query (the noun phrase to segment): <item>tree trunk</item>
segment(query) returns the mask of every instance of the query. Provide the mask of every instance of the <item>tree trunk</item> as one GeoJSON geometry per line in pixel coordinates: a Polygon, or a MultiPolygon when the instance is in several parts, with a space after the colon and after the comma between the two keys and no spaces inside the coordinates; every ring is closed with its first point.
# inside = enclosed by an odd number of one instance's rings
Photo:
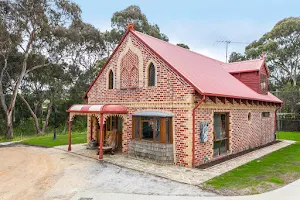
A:
{"type": "Polygon", "coordinates": [[[26,105],[30,112],[34,120],[35,130],[36,128],[36,134],[42,134],[42,132],[40,128],[39,129],[39,124],[38,119],[36,115],[27,101],[21,94],[18,94],[21,99],[26,105]]]}
{"type": "Polygon", "coordinates": [[[52,109],[53,102],[51,100],[49,104],[48,103],[47,114],[45,124],[43,126],[42,130],[42,134],[44,134],[48,125],[52,109]]]}
{"type": "Polygon", "coordinates": [[[12,115],[12,111],[8,111],[6,114],[6,138],[8,139],[12,139],[13,137],[13,122],[12,115]]]}
{"type": "Polygon", "coordinates": [[[297,76],[295,75],[293,76],[292,77],[293,85],[294,87],[297,86],[297,76]]]}

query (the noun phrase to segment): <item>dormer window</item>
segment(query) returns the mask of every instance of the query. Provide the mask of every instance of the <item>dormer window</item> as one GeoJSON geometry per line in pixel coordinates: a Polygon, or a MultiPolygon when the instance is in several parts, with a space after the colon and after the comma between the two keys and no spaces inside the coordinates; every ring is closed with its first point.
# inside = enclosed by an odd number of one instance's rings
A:
{"type": "Polygon", "coordinates": [[[155,77],[156,79],[155,74],[155,65],[154,67],[153,63],[151,63],[148,70],[148,86],[155,86],[155,77]]]}
{"type": "Polygon", "coordinates": [[[114,79],[113,72],[111,69],[109,73],[108,79],[109,83],[108,81],[108,89],[113,89],[114,88],[113,83],[114,85],[114,79]]]}
{"type": "Polygon", "coordinates": [[[266,92],[268,90],[267,85],[267,76],[263,74],[261,74],[260,81],[260,87],[261,91],[266,92]]]}

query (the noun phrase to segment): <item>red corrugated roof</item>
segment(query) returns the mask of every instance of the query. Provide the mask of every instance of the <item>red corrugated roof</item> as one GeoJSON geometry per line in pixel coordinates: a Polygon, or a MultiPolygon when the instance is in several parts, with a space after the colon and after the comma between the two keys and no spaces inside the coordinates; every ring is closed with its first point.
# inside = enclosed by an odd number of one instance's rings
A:
{"type": "Polygon", "coordinates": [[[264,60],[260,59],[256,59],[258,60],[251,60],[236,62],[228,63],[224,63],[224,68],[230,73],[237,73],[251,71],[259,71],[263,64],[264,64],[264,60]]]}
{"type": "Polygon", "coordinates": [[[223,68],[225,63],[202,55],[178,46],[169,43],[147,35],[137,31],[130,31],[135,35],[147,46],[151,49],[163,60],[168,64],[177,72],[185,78],[190,84],[194,86],[197,91],[202,94],[216,96],[240,98],[280,103],[283,102],[269,92],[267,95],[260,94],[254,91],[231,75],[223,68]]]}
{"type": "Polygon", "coordinates": [[[232,74],[237,73],[250,72],[255,71],[259,71],[262,67],[266,67],[267,74],[269,75],[269,71],[268,68],[265,63],[264,59],[258,59],[254,60],[250,60],[237,62],[228,63],[224,63],[223,67],[230,73],[232,74]]]}

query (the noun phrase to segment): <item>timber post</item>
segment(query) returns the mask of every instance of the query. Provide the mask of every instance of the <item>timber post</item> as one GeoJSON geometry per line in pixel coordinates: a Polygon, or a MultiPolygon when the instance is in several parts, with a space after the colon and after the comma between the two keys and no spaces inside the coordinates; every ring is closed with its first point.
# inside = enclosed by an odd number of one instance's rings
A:
{"type": "Polygon", "coordinates": [[[103,122],[104,124],[103,115],[101,112],[100,121],[100,125],[99,140],[99,160],[102,160],[103,158],[103,126],[104,126],[103,122]]]}
{"type": "Polygon", "coordinates": [[[71,142],[72,128],[72,121],[68,121],[69,125],[69,129],[68,142],[68,151],[71,151],[71,142]]]}

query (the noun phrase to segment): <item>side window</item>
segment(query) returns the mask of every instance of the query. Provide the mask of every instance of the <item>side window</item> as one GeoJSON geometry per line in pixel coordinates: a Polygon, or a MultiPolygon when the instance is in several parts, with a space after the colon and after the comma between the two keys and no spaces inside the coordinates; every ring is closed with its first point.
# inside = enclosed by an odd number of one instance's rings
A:
{"type": "Polygon", "coordinates": [[[114,78],[112,70],[110,70],[109,75],[108,82],[109,80],[108,89],[113,89],[114,88],[113,84],[114,86],[114,78]]]}
{"type": "Polygon", "coordinates": [[[153,63],[151,63],[148,70],[148,86],[155,86],[155,77],[156,79],[155,75],[156,77],[155,70],[155,65],[154,67],[153,63]]]}

